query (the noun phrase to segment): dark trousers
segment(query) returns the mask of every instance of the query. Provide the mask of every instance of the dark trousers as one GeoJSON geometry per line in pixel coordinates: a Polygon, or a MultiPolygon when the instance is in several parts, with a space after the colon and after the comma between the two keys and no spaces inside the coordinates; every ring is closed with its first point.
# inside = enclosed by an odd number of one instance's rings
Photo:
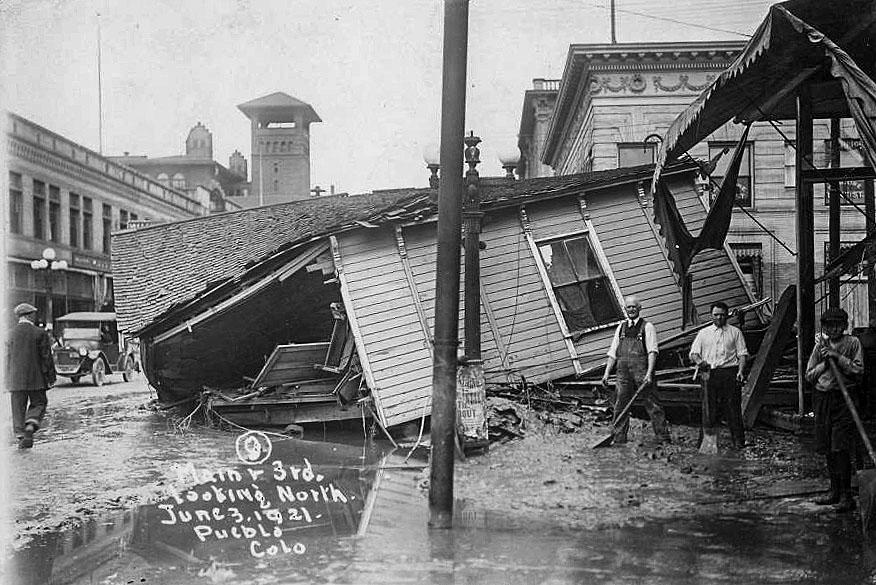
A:
{"type": "MultiPolygon", "coordinates": [[[[851,478],[852,474],[851,455],[856,451],[857,437],[854,421],[845,400],[840,391],[834,390],[824,392],[816,390],[813,394],[813,408],[815,416],[815,429],[816,451],[825,455],[831,486],[832,495],[849,495],[851,491],[851,478]]],[[[859,398],[853,386],[848,390],[853,403],[858,408],[859,398]]]]}
{"type": "Polygon", "coordinates": [[[733,445],[738,447],[744,445],[744,432],[741,409],[741,388],[736,379],[738,367],[710,369],[708,380],[703,383],[702,410],[702,421],[703,433],[711,435],[717,434],[722,412],[726,418],[733,445]]]}
{"type": "MultiPolygon", "coordinates": [[[[840,451],[853,452],[855,445],[856,433],[854,421],[843,396],[838,389],[825,392],[815,390],[813,394],[813,409],[815,416],[815,429],[816,451],[825,455],[840,451]]],[[[854,388],[849,388],[849,395],[857,408],[858,402],[854,388]]]]}
{"type": "Polygon", "coordinates": [[[47,405],[47,394],[45,390],[32,390],[28,391],[10,391],[14,432],[18,436],[23,436],[26,424],[31,424],[38,430],[45,414],[47,405]]]}
{"type": "MultiPolygon", "coordinates": [[[[616,388],[617,394],[613,412],[618,413],[629,403],[642,381],[647,370],[647,364],[643,365],[634,360],[620,360],[618,363],[616,388]]],[[[661,438],[668,438],[669,433],[666,426],[666,420],[664,411],[660,403],[653,384],[651,384],[642,391],[639,395],[650,418],[655,434],[661,438]]],[[[627,439],[630,415],[628,411],[624,418],[615,422],[615,441],[621,442],[627,439]]]]}

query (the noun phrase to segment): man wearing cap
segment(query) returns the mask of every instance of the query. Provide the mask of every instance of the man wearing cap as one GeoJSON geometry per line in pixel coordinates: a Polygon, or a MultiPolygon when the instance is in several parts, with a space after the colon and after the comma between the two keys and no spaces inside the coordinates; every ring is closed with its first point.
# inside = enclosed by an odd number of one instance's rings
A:
{"type": "Polygon", "coordinates": [[[51,350],[51,340],[47,332],[34,324],[37,308],[27,303],[21,303],[14,308],[14,313],[18,320],[9,337],[7,356],[7,382],[10,389],[14,430],[19,440],[19,448],[29,448],[33,446],[33,435],[39,428],[46,411],[47,401],[46,390],[55,384],[56,376],[51,350]]]}
{"type": "Polygon", "coordinates": [[[826,497],[817,499],[815,503],[822,505],[836,504],[835,511],[843,512],[852,510],[855,506],[852,496],[851,478],[852,474],[850,455],[855,440],[854,421],[840,389],[839,384],[830,365],[830,359],[835,363],[836,368],[854,403],[859,400],[857,384],[864,369],[862,345],[856,337],[844,333],[848,323],[848,315],[842,308],[830,307],[821,316],[822,331],[808,361],[805,376],[808,381],[815,384],[813,395],[813,408],[815,415],[815,429],[816,451],[826,457],[827,468],[830,478],[830,492],[826,497]]]}

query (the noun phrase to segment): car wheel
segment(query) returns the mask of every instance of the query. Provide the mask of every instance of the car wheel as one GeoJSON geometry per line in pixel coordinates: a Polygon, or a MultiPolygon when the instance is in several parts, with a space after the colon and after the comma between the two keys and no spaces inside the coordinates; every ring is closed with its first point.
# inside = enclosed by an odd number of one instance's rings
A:
{"type": "Polygon", "coordinates": [[[92,379],[95,386],[102,386],[106,381],[106,370],[105,365],[102,359],[98,358],[93,362],[92,369],[92,379]]]}
{"type": "Polygon", "coordinates": [[[123,379],[125,382],[129,382],[133,379],[134,375],[135,368],[135,364],[134,360],[132,356],[128,356],[126,359],[123,372],[123,379]]]}
{"type": "Polygon", "coordinates": [[[73,376],[70,378],[73,384],[78,384],[81,378],[81,376],[73,376]]]}

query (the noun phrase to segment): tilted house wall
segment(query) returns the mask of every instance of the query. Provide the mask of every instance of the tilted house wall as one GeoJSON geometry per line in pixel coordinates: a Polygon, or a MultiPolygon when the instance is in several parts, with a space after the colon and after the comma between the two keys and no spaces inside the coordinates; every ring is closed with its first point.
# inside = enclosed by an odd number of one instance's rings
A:
{"type": "MultiPolygon", "coordinates": [[[[198,393],[204,386],[238,388],[246,377],[254,377],[276,345],[327,340],[313,337],[331,326],[328,303],[342,299],[365,382],[371,393],[375,412],[383,425],[393,426],[431,413],[436,248],[435,191],[403,190],[345,198],[329,198],[276,205],[120,234],[114,263],[119,274],[120,322],[127,333],[142,336],[145,373],[163,401],[172,402],[198,393]]],[[[623,296],[637,294],[643,302],[645,317],[654,322],[662,339],[681,330],[681,293],[646,190],[653,166],[571,176],[484,183],[481,265],[481,311],[482,347],[487,383],[539,383],[601,369],[613,329],[622,317],[623,296]],[[574,247],[586,256],[584,280],[557,283],[562,252],[574,247]],[[587,295],[582,321],[564,294],[580,290],[587,295]],[[601,316],[595,320],[593,307],[598,305],[601,316]]],[[[694,263],[694,303],[705,318],[711,301],[720,299],[738,307],[750,299],[734,261],[725,251],[706,251],[694,263]]],[[[707,212],[693,185],[693,165],[681,166],[665,175],[691,230],[697,231],[707,212]]],[[[460,310],[460,341],[465,338],[460,310]]]]}
{"type": "MultiPolygon", "coordinates": [[[[642,300],[644,316],[653,322],[662,336],[681,331],[681,294],[642,183],[627,183],[555,198],[487,209],[480,241],[487,245],[481,252],[481,310],[482,348],[488,384],[525,380],[536,384],[601,367],[618,319],[583,332],[570,332],[545,281],[545,268],[536,246],[561,237],[587,234],[608,278],[619,312],[623,297],[634,293],[642,300]]],[[[432,333],[434,329],[435,223],[362,229],[336,235],[335,260],[348,315],[354,325],[358,348],[379,417],[389,427],[430,413],[432,384],[432,333]]],[[[726,251],[704,251],[694,263],[694,302],[702,319],[707,319],[710,303],[720,299],[735,307],[752,301],[731,256],[726,251]]],[[[707,212],[688,175],[670,184],[691,230],[699,230],[707,212]]],[[[460,340],[465,339],[460,319],[460,340]]]]}

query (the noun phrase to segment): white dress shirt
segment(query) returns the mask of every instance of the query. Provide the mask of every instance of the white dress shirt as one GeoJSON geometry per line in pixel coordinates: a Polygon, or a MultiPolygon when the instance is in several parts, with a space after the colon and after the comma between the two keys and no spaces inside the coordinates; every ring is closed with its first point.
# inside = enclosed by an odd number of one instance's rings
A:
{"type": "Polygon", "coordinates": [[[693,343],[689,355],[697,354],[713,368],[739,366],[739,356],[747,356],[748,352],[742,332],[736,327],[728,324],[720,328],[712,324],[697,333],[693,343]]]}

